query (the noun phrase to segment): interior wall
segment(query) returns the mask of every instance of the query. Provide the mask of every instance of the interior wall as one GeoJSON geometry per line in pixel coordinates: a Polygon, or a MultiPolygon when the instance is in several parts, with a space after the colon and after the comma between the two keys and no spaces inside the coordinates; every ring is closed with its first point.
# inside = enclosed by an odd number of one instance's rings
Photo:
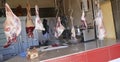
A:
{"type": "MultiPolygon", "coordinates": [[[[40,8],[50,7],[54,7],[54,0],[29,0],[30,2],[31,8],[35,8],[33,7],[37,4],[39,7],[40,8]]],[[[11,7],[12,8],[16,8],[19,4],[24,8],[26,8],[26,4],[28,0],[6,0],[6,1],[11,7]]]]}
{"type": "MultiPolygon", "coordinates": [[[[73,15],[72,15],[74,19],[73,21],[74,27],[76,25],[80,25],[80,21],[81,11],[80,7],[78,5],[79,1],[78,3],[77,0],[64,0],[65,13],[67,17],[68,16],[69,18],[70,13],[70,11],[69,13],[70,7],[73,11],[73,15]],[[77,23],[76,24],[76,22],[77,22],[77,23]]],[[[71,26],[71,21],[69,19],[69,24],[67,25],[71,26]]]]}
{"type": "Polygon", "coordinates": [[[73,19],[74,23],[73,21],[75,27],[75,25],[80,25],[80,21],[81,17],[79,16],[81,16],[81,12],[82,12],[79,5],[81,3],[79,1],[75,0],[70,0],[71,5],[70,3],[72,10],[73,8],[73,15],[74,21],[73,19]]]}
{"type": "Polygon", "coordinates": [[[101,3],[101,7],[103,14],[103,22],[105,26],[106,32],[106,38],[109,38],[116,39],[115,30],[113,19],[112,8],[111,9],[111,4],[110,0],[108,0],[103,3],[101,3]]]}

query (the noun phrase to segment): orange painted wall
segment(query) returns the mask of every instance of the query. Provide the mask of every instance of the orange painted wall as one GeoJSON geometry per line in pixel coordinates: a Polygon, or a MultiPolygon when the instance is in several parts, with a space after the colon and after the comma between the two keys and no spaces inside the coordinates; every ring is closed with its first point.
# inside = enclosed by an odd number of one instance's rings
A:
{"type": "Polygon", "coordinates": [[[103,14],[103,21],[105,26],[106,32],[106,38],[109,38],[116,39],[115,30],[114,24],[112,11],[111,4],[110,0],[107,1],[103,3],[101,3],[101,7],[103,14]]]}

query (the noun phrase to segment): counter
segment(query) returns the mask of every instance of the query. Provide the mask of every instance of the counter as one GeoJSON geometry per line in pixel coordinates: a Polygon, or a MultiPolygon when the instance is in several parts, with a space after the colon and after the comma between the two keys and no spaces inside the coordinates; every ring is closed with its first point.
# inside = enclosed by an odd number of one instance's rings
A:
{"type": "MultiPolygon", "coordinates": [[[[87,42],[76,44],[69,45],[69,47],[55,50],[44,52],[40,52],[40,53],[39,57],[35,59],[30,61],[31,62],[37,62],[49,59],[63,56],[70,55],[76,53],[82,53],[83,52],[92,50],[104,47],[113,45],[118,43],[120,42],[115,40],[109,39],[105,39],[104,41],[100,41],[98,40],[87,42]]],[[[28,60],[24,57],[16,56],[10,59],[5,61],[6,62],[29,62],[29,60],[28,60]]]]}

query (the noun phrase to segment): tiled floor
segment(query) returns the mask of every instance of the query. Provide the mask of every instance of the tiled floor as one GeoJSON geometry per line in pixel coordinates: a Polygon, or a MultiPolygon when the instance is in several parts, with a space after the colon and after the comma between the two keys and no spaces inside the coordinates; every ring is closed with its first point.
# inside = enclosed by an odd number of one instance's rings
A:
{"type": "MultiPolygon", "coordinates": [[[[45,52],[40,52],[40,54],[39,58],[37,58],[31,61],[36,62],[43,60],[57,57],[68,55],[75,53],[80,53],[85,51],[89,51],[90,50],[99,48],[109,46],[117,43],[120,42],[112,39],[106,39],[103,41],[96,40],[94,41],[84,42],[75,44],[69,45],[69,47],[61,49],[54,50],[45,52]]],[[[15,57],[10,59],[5,62],[17,62],[15,61],[20,62],[28,62],[28,60],[24,57],[17,56],[15,57]]]]}

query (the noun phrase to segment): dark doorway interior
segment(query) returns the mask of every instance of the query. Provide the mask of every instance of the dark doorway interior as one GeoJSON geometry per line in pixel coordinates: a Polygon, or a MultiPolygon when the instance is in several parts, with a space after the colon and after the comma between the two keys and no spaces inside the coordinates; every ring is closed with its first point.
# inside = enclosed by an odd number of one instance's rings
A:
{"type": "Polygon", "coordinates": [[[111,2],[113,14],[114,23],[115,27],[116,35],[116,39],[120,39],[120,0],[111,0],[111,2]]]}

